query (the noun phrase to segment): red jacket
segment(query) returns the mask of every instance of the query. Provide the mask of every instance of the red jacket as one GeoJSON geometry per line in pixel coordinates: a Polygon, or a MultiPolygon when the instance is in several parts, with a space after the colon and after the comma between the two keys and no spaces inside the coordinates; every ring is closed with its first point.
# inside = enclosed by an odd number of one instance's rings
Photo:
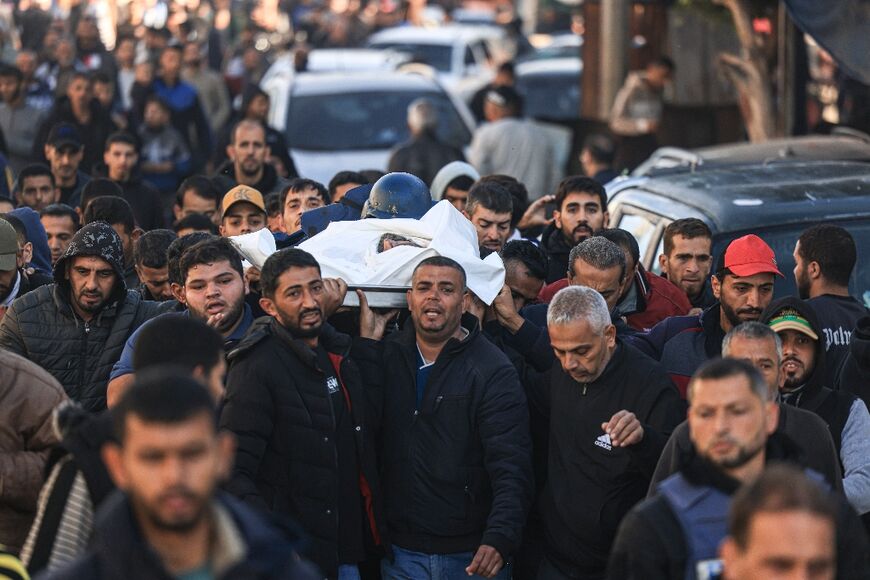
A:
{"type": "MultiPolygon", "coordinates": [[[[661,277],[639,269],[635,277],[635,281],[640,299],[638,301],[638,311],[626,317],[627,324],[639,331],[646,331],[662,320],[674,316],[682,316],[688,314],[692,307],[687,296],[682,290],[665,279],[661,277]]],[[[557,292],[568,285],[567,279],[562,279],[543,287],[538,296],[538,301],[542,303],[549,303],[557,292]]]]}

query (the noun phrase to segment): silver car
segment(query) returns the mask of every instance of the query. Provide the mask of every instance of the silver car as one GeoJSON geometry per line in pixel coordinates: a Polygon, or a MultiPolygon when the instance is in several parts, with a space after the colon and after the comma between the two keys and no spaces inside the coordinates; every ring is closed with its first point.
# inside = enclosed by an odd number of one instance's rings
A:
{"type": "Polygon", "coordinates": [[[425,97],[431,100],[439,111],[438,135],[445,141],[458,148],[465,148],[471,140],[474,124],[473,118],[466,105],[446,91],[435,79],[417,74],[394,72],[364,73],[303,73],[294,75],[291,80],[264,87],[271,97],[270,125],[284,132],[294,162],[300,175],[326,183],[339,170],[386,169],[391,150],[409,138],[406,118],[408,105],[417,98],[425,97]]]}

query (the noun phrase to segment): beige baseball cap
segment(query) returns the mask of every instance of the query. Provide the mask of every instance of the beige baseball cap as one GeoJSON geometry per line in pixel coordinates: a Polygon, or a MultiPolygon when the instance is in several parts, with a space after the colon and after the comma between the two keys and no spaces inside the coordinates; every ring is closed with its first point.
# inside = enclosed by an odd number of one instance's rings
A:
{"type": "Polygon", "coordinates": [[[241,202],[247,202],[253,204],[264,212],[266,212],[266,208],[263,196],[259,191],[249,186],[243,185],[238,185],[226,193],[222,201],[222,213],[226,213],[234,204],[241,202]]]}

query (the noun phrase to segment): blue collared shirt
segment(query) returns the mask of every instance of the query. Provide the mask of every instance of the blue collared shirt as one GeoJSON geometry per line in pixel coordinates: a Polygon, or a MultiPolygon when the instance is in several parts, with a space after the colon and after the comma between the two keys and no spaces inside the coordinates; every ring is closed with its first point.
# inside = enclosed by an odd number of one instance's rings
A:
{"type": "MultiPolygon", "coordinates": [[[[133,360],[135,348],[140,332],[149,324],[157,318],[148,321],[143,324],[132,333],[126,342],[120,358],[115,364],[112,369],[109,379],[113,380],[121,376],[134,373],[133,360]]],[[[245,304],[241,321],[231,335],[225,338],[225,347],[230,348],[239,342],[244,336],[253,323],[254,319],[250,306],[245,304]]],[[[189,309],[182,312],[172,312],[160,315],[163,316],[190,316],[189,309]]]]}

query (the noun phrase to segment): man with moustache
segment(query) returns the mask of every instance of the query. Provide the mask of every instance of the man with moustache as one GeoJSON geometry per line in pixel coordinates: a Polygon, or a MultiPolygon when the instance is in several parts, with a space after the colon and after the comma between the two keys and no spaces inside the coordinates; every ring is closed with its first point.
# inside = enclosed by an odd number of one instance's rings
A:
{"type": "MultiPolygon", "coordinates": [[[[779,402],[779,389],[783,376],[781,369],[783,346],[778,335],[764,323],[753,321],[740,324],[727,333],[722,344],[722,357],[743,360],[753,365],[766,381],[770,400],[778,402],[779,418],[776,431],[786,436],[800,448],[806,466],[823,476],[828,484],[839,491],[843,489],[842,472],[837,449],[825,422],[815,413],[779,402]]],[[[683,422],[674,431],[662,453],[650,486],[650,496],[654,494],[659,483],[679,470],[692,447],[687,422],[683,422]]]]}
{"type": "Polygon", "coordinates": [[[59,123],[51,128],[44,146],[44,155],[48,162],[57,187],[60,191],[60,202],[72,207],[80,205],[80,197],[82,188],[90,181],[90,176],[80,168],[84,154],[84,144],[77,128],[69,123],[59,123]]]}
{"type": "Polygon", "coordinates": [[[537,580],[604,579],[608,555],[619,523],[628,510],[644,496],[656,462],[669,435],[685,414],[685,406],[661,366],[618,339],[606,302],[598,291],[588,287],[572,286],[560,291],[549,306],[547,321],[551,345],[559,365],[532,386],[527,386],[531,407],[546,417],[549,425],[548,467],[547,480],[539,504],[546,534],[545,556],[538,571],[537,580]]]}
{"type": "Polygon", "coordinates": [[[80,217],[72,207],[62,204],[53,204],[40,211],[40,220],[46,233],[47,241],[51,254],[52,266],[63,255],[80,225],[80,217]]]}
{"type": "Polygon", "coordinates": [[[602,185],[591,178],[579,176],[566,177],[559,185],[555,197],[555,208],[553,212],[553,223],[548,226],[542,234],[541,245],[549,257],[547,284],[564,278],[569,266],[569,253],[574,246],[598,232],[608,227],[609,219],[607,208],[607,195],[602,185]]]}
{"type": "MultiPolygon", "coordinates": [[[[704,364],[693,377],[688,389],[689,399],[688,425],[692,448],[679,472],[659,484],[656,495],[635,506],[622,521],[609,559],[608,578],[614,580],[719,579],[722,569],[718,548],[727,535],[727,517],[736,490],[761,476],[766,465],[784,461],[804,467],[800,452],[789,439],[776,432],[779,408],[769,397],[766,381],[754,367],[745,361],[733,359],[717,359],[704,364]]],[[[865,579],[869,568],[867,538],[856,515],[842,496],[837,494],[838,579],[865,579]]]]}
{"type": "Polygon", "coordinates": [[[381,542],[376,521],[378,488],[368,395],[359,380],[359,370],[349,358],[351,338],[338,332],[325,322],[329,287],[322,278],[319,263],[309,253],[290,247],[270,256],[261,271],[262,307],[271,317],[260,320],[231,355],[226,397],[219,426],[235,434],[238,442],[236,461],[226,489],[253,507],[297,520],[311,538],[306,553],[330,579],[359,579],[358,564],[367,558],[367,549],[381,542]]]}
{"type": "Polygon", "coordinates": [[[51,580],[84,579],[204,578],[213,579],[268,578],[278,580],[311,580],[318,577],[297,553],[298,538],[290,538],[287,532],[218,489],[230,470],[234,444],[231,436],[216,429],[216,405],[209,391],[198,381],[181,371],[155,369],[143,374],[112,413],[113,440],[102,446],[102,458],[118,490],[106,497],[96,521],[94,538],[85,556],[43,575],[51,580]]]}
{"type": "Polygon", "coordinates": [[[716,300],[712,293],[709,280],[712,263],[712,233],[708,225],[698,218],[685,218],[671,222],[665,229],[663,237],[663,252],[658,258],[662,276],[683,291],[689,299],[692,306],[702,310],[713,306],[716,300]]]}
{"type": "Polygon", "coordinates": [[[105,409],[107,384],[112,366],[120,355],[127,339],[140,325],[161,311],[161,303],[144,301],[137,291],[126,288],[123,278],[124,259],[121,239],[112,227],[104,222],[92,222],[77,232],[67,250],[54,266],[54,284],[43,286],[14,302],[6,313],[0,325],[0,348],[22,355],[43,367],[61,383],[69,396],[89,411],[96,412],[105,409]]]}
{"type": "Polygon", "coordinates": [[[493,252],[500,252],[510,236],[513,201],[509,191],[501,185],[492,181],[481,181],[474,185],[468,193],[467,204],[463,214],[473,225],[477,234],[481,258],[493,252]]]}
{"type": "Polygon", "coordinates": [[[837,372],[847,355],[852,335],[858,320],[870,313],[863,303],[850,295],[849,282],[857,262],[857,247],[853,237],[845,228],[831,224],[819,224],[806,229],[798,239],[793,254],[795,260],[794,277],[800,297],[808,302],[817,314],[825,341],[826,359],[826,384],[832,387],[837,372]]]}
{"type": "Polygon", "coordinates": [[[722,341],[726,333],[741,323],[760,319],[763,310],[772,301],[775,276],[783,277],[777,268],[774,251],[758,236],[749,234],[731,242],[721,257],[711,281],[712,291],[718,303],[699,314],[669,318],[656,325],[649,332],[625,338],[628,342],[661,362],[684,397],[689,379],[701,364],[707,360],[720,356],[722,341]]]}
{"type": "Polygon", "coordinates": [[[239,185],[244,185],[257,190],[265,196],[274,193],[279,193],[290,184],[289,180],[280,177],[272,165],[267,160],[269,150],[267,146],[265,129],[260,122],[248,119],[244,119],[235,126],[232,132],[231,144],[227,146],[228,161],[218,169],[213,179],[216,186],[224,193],[239,185]]]}
{"type": "Polygon", "coordinates": [[[780,396],[783,403],[816,413],[826,422],[838,451],[844,474],[843,486],[846,497],[870,530],[870,415],[864,402],[850,393],[832,390],[826,386],[825,364],[826,356],[822,327],[811,305],[795,297],[786,297],[771,304],[762,315],[762,321],[770,326],[779,336],[783,345],[781,368],[783,379],[780,389],[780,396]]]}
{"type": "MultiPolygon", "coordinates": [[[[165,316],[188,316],[206,323],[220,333],[224,340],[225,353],[231,351],[243,338],[255,320],[250,307],[245,302],[245,285],[242,263],[238,253],[230,241],[224,238],[211,237],[193,245],[182,254],[179,263],[180,288],[173,288],[173,294],[188,308],[182,313],[172,313],[165,316]]],[[[129,337],[118,362],[113,366],[108,387],[108,402],[109,406],[119,399],[135,378],[133,362],[139,335],[151,323],[147,323],[129,337]]]]}

